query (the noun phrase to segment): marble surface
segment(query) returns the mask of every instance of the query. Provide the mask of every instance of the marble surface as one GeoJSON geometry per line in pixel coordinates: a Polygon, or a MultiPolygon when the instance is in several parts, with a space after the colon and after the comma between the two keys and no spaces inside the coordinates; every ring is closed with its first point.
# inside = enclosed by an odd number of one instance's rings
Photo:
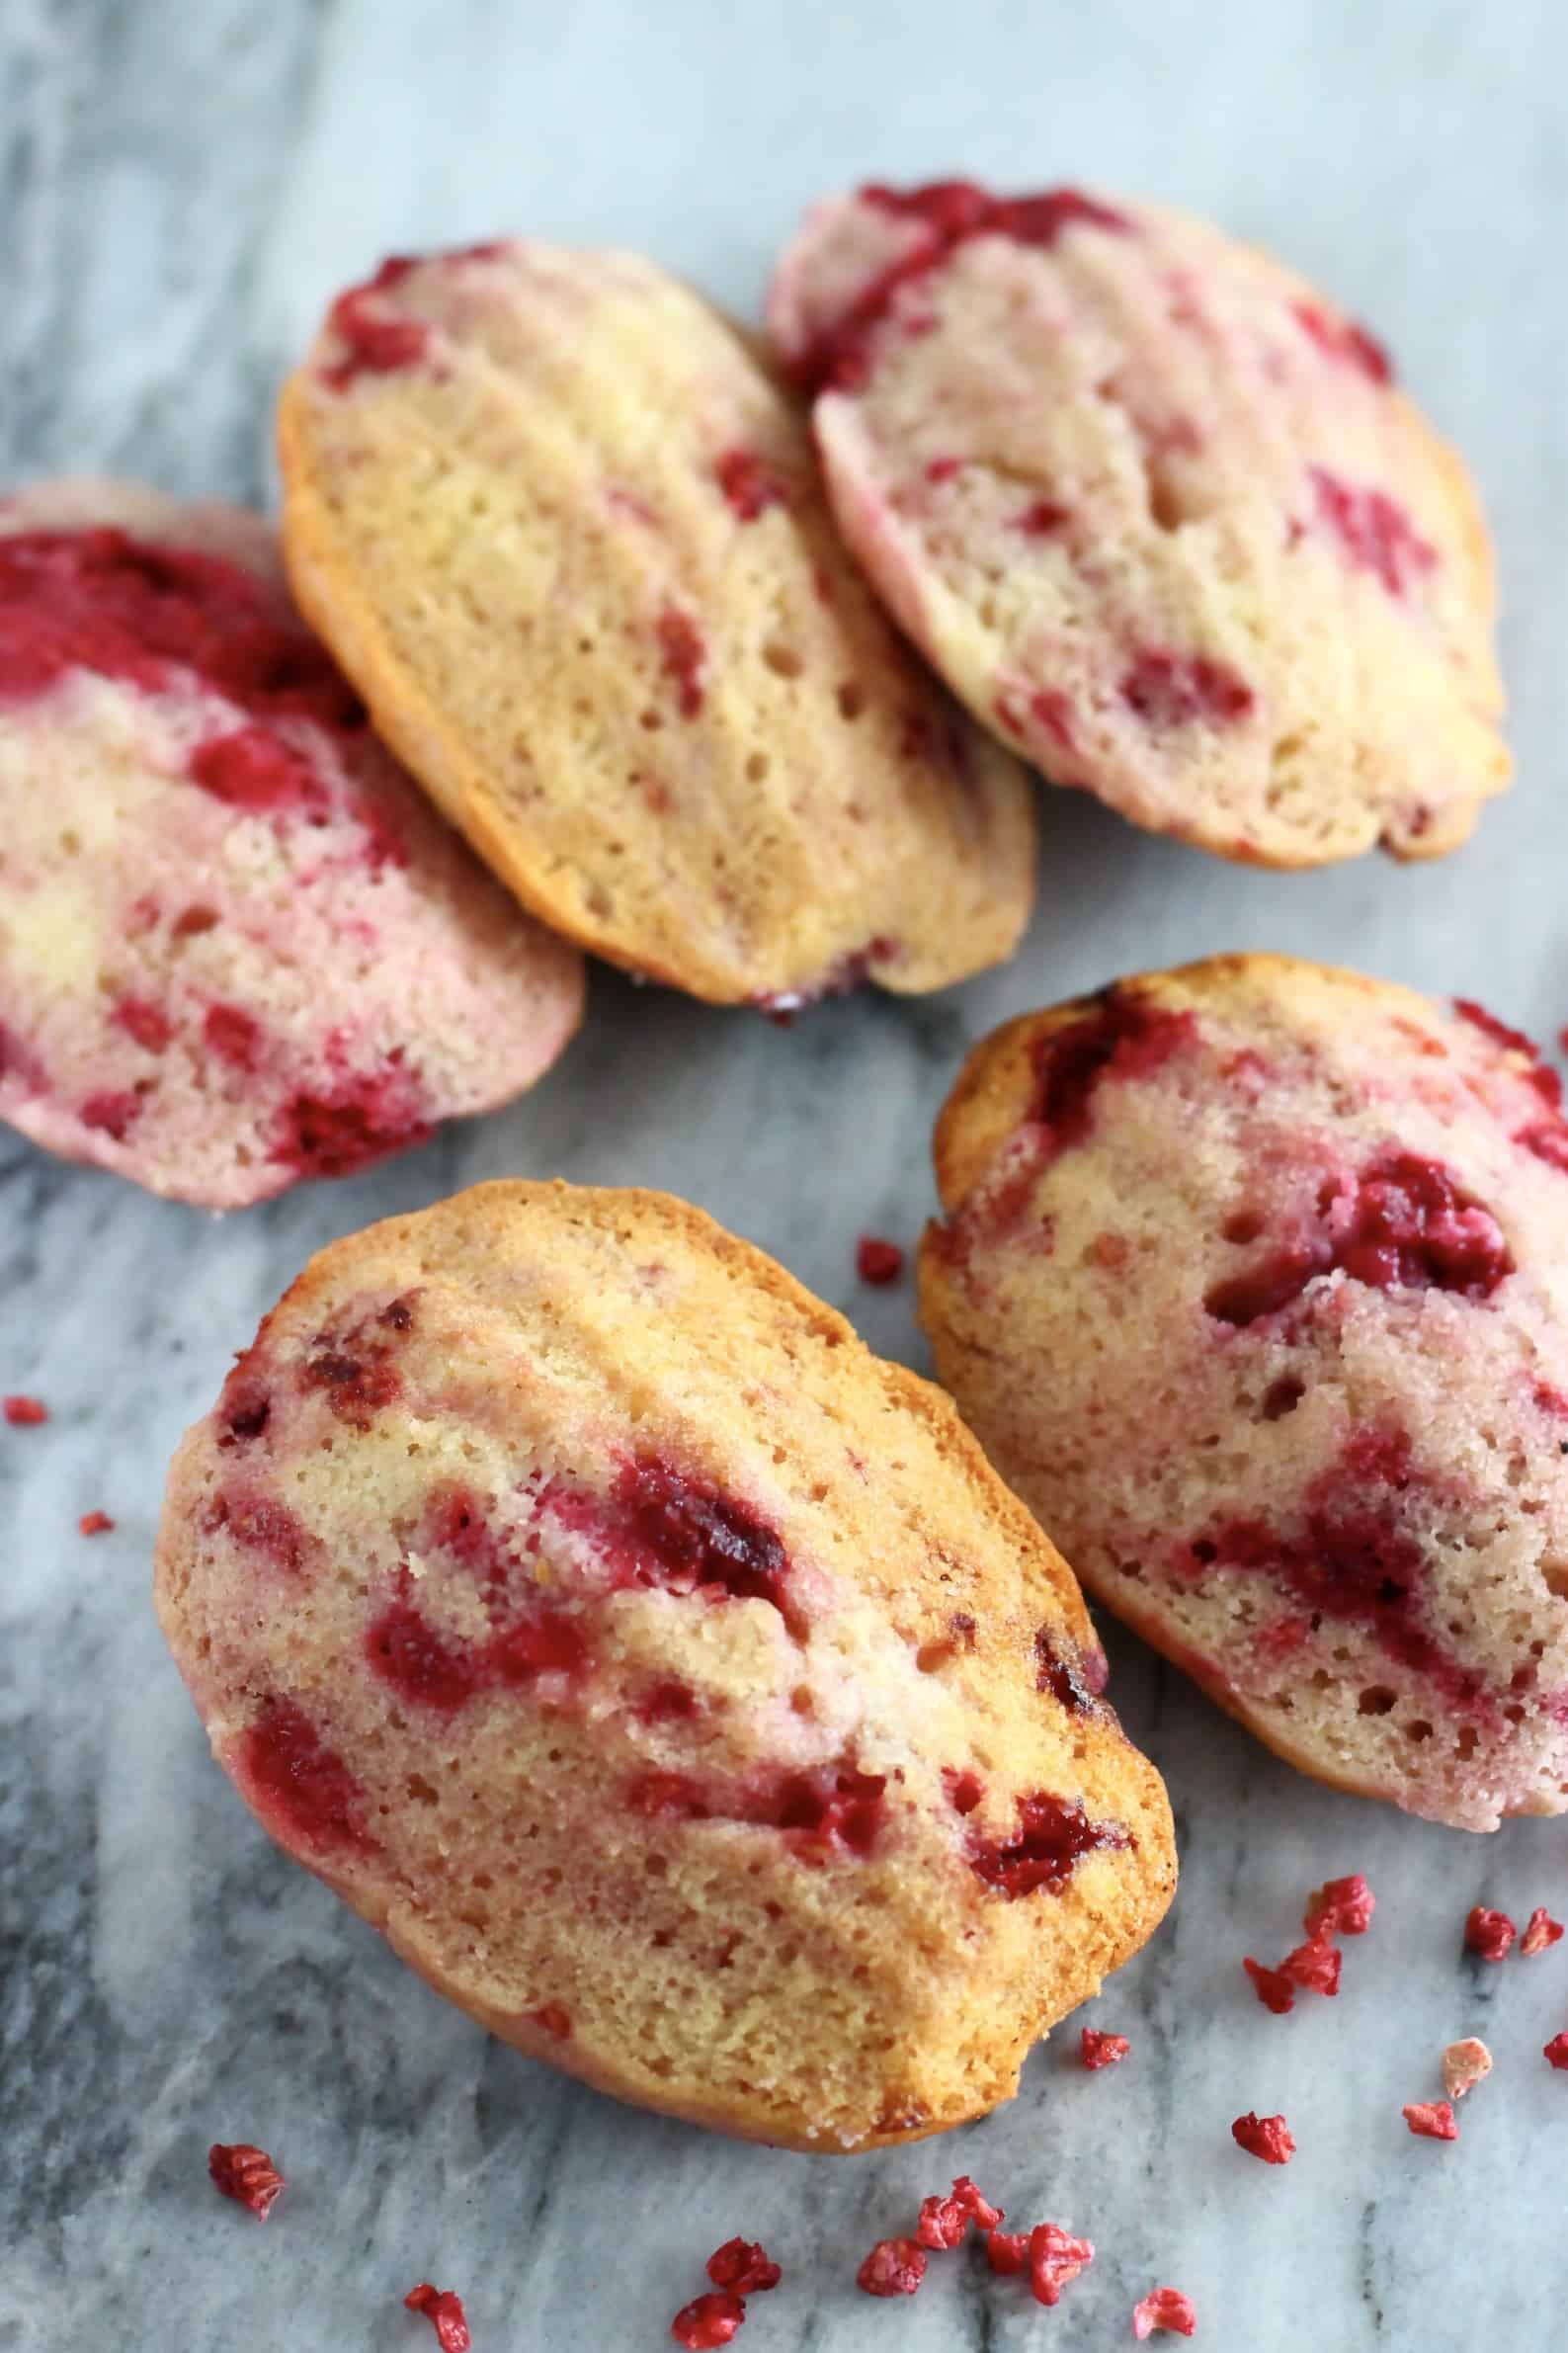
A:
{"type": "Polygon", "coordinates": [[[1568,1019],[1559,817],[1568,672],[1564,20],[1554,0],[1276,0],[1079,4],[916,0],[579,0],[570,11],[486,0],[10,0],[0,16],[0,477],[115,465],[180,491],[266,495],[268,394],[327,293],[390,248],[514,228],[641,246],[744,311],[755,307],[773,245],[820,187],[964,167],[1007,184],[1077,178],[1185,203],[1283,251],[1374,323],[1481,476],[1500,546],[1520,785],[1463,853],[1425,872],[1372,862],[1301,880],[1237,872],[1135,833],[1072,796],[1048,801],[1038,920],[1010,969],[921,1005],[871,998],[821,1008],[788,1032],[597,975],[586,1035],[535,1097],[381,1172],[217,1222],[0,1141],[0,1387],[47,1398],[51,1423],[0,1438],[0,2346],[322,2353],[434,2343],[397,2299],[424,2276],[465,2293],[477,2349],[658,2346],[713,2245],[739,2228],[785,2261],[785,2287],[754,2305],[745,2350],[1113,2345],[1156,2280],[1193,2294],[1209,2353],[1561,2343],[1568,2085],[1538,2055],[1568,2016],[1568,1952],[1490,1971],[1459,1953],[1462,1914],[1476,1900],[1568,1909],[1563,1826],[1524,1822],[1483,1840],[1411,1822],[1298,1780],[1113,1629],[1114,1697],[1171,1780],[1185,1872],[1170,1923],[1088,2014],[1134,2040],[1120,2069],[1086,2076],[1070,2029],[1035,2056],[1014,2106],[942,2145],[836,2162],[740,2147],[613,2106],[490,2042],[402,1972],[373,1936],[272,1849],[217,1774],[152,1624],[146,1582],[163,1464],[257,1319],[312,1248],[375,1216],[506,1171],[662,1185],[692,1196],[854,1314],[874,1345],[922,1363],[908,1291],[858,1293],[850,1257],[863,1226],[912,1238],[929,1207],[928,1127],[964,1044],[1000,1017],[1133,966],[1249,945],[1313,954],[1483,1000],[1547,1037],[1568,1019]],[[956,2257],[896,2310],[856,2295],[858,2256],[962,2167],[1016,2210],[1088,2229],[1102,2253],[1054,2315],[956,2257]],[[1361,1867],[1378,1890],[1375,1931],[1348,1954],[1344,1996],[1274,2020],[1252,1998],[1238,1957],[1283,1950],[1308,1888],[1361,1867]],[[1435,2093],[1440,2047],[1479,2031],[1499,2060],[1452,2148],[1409,2139],[1400,2103],[1435,2093]],[[203,2160],[213,2137],[270,2146],[294,2185],[264,2231],[211,2195],[203,2160]],[[1289,2116],[1301,2152],[1283,2174],[1239,2155],[1227,2126],[1249,2107],[1289,2116]],[[91,1506],[119,1524],[93,1543],[74,1532],[91,1506]]]}

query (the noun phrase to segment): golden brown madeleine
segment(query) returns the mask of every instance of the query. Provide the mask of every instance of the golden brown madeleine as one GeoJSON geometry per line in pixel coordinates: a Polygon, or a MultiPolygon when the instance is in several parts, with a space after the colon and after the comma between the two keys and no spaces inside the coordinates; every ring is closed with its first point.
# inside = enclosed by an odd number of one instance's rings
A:
{"type": "Polygon", "coordinates": [[[1074,1578],[934,1388],[868,1354],[840,1316],[700,1213],[662,1195],[502,1182],[338,1242],[314,1260],[274,1312],[175,1460],[158,1551],[159,1615],[220,1760],[272,1833],[380,1928],[417,1971],[498,2034],[622,2097],[733,2132],[808,2148],[851,2149],[944,2130],[1011,2096],[1029,2046],[1148,1938],[1176,1884],[1165,1790],[1099,1695],[1105,1667],[1074,1578]]]}

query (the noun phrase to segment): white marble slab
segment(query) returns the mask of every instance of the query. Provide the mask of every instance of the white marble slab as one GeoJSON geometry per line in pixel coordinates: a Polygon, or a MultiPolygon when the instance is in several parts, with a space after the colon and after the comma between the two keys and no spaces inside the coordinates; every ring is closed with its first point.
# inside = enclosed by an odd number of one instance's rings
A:
{"type": "Polygon", "coordinates": [[[41,1393],[54,1419],[0,1442],[0,2349],[323,2353],[434,2343],[396,2300],[424,2276],[466,2294],[476,2349],[655,2346],[720,2238],[759,2233],[787,2266],[785,2287],[753,2307],[744,2353],[1121,2343],[1135,2297],[1168,2279],[1194,2294],[1209,2353],[1562,2344],[1568,2086],[1538,2056],[1568,2015],[1568,1951],[1491,1971],[1459,1954],[1471,1902],[1568,1907],[1563,1827],[1526,1822],[1486,1840],[1419,1825],[1298,1780],[1113,1629],[1114,1697],[1171,1779],[1185,1877],[1169,1925],[1092,2013],[1134,2039],[1122,2068],[1087,2077],[1065,2033],[1035,2059],[1015,2106],[941,2146],[838,2162],[740,2148],[614,2107],[489,2042],[402,1972],[371,1935],[271,1848],[216,1773],[150,1621],[146,1567],[165,1458],[268,1303],[320,1241],[480,1176],[516,1171],[672,1186],[769,1247],[889,1351],[922,1362],[907,1292],[857,1294],[851,1245],[863,1226],[912,1237],[929,1207],[928,1127],[964,1044],[1001,1016],[1139,966],[1248,945],[1310,953],[1483,1000],[1547,1037],[1568,1018],[1561,808],[1568,630],[1563,16],[1552,0],[1303,0],[1044,1],[579,0],[572,10],[475,0],[10,1],[0,16],[0,475],[117,464],[183,491],[261,492],[269,390],[328,292],[391,248],[511,228],[644,247],[741,310],[754,309],[773,245],[819,188],[963,167],[1004,184],[1078,178],[1185,203],[1285,252],[1387,335],[1411,382],[1475,462],[1498,530],[1521,784],[1460,856],[1415,873],[1374,861],[1300,880],[1244,874],[1136,834],[1071,796],[1049,800],[1038,921],[1012,968],[938,1001],[825,1006],[788,1033],[598,976],[588,1034],[536,1097],[382,1172],[217,1223],[0,1140],[0,1387],[41,1393]],[[1053,2315],[957,2258],[896,2310],[855,2294],[858,2256],[962,2166],[1016,2209],[1087,2228],[1102,2254],[1053,2315]],[[1348,1953],[1344,1996],[1276,2021],[1252,1999],[1238,1956],[1282,1951],[1309,1887],[1360,1867],[1379,1892],[1375,1932],[1348,1953]],[[1410,2140],[1399,2105],[1434,2093],[1441,2046],[1481,2031],[1499,2061],[1451,2148],[1410,2140]],[[278,2152],[294,2186],[264,2231],[211,2196],[203,2159],[210,2139],[252,2138],[278,2152]],[[1284,2174],[1239,2156],[1227,2126],[1246,2107],[1286,2112],[1301,2151],[1284,2174]],[[89,1544],[74,1523],[96,1505],[119,1527],[89,1544]]]}

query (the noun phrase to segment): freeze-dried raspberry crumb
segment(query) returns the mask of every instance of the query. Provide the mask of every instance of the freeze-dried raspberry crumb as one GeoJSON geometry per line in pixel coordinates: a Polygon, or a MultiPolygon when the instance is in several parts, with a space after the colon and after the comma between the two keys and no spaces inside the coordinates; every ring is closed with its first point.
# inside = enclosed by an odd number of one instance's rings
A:
{"type": "Polygon", "coordinates": [[[782,2267],[769,2258],[759,2242],[745,2242],[738,2234],[717,2249],[709,2258],[705,2267],[709,2278],[716,2287],[742,2295],[769,2291],[778,2286],[782,2276],[782,2267]]]}
{"type": "Polygon", "coordinates": [[[244,2206],[263,2222],[286,2184],[267,2152],[252,2144],[213,2144],[208,2151],[208,2172],[218,2192],[244,2206]]]}
{"type": "Polygon", "coordinates": [[[926,2250],[913,2238],[895,2238],[877,2242],[864,2260],[857,2274],[857,2284],[866,2294],[885,2298],[914,2294],[920,2287],[928,2261],[926,2250]]]}
{"type": "Polygon", "coordinates": [[[431,2283],[420,2283],[403,2299],[406,2309],[424,2313],[431,2320],[442,2353],[469,2353],[471,2338],[460,2299],[455,2292],[449,2290],[438,2291],[431,2283]]]}
{"type": "Polygon", "coordinates": [[[1280,2165],[1287,2163],[1295,2152],[1295,2143],[1282,2115],[1261,2118],[1254,2111],[1234,2120],[1231,2128],[1233,2137],[1239,2146],[1268,2164],[1280,2165]]]}
{"type": "Polygon", "coordinates": [[[1444,2141],[1455,2141],[1458,2137],[1458,2130],[1450,2101],[1444,2100],[1440,2102],[1406,2104],[1401,2111],[1411,2133],[1418,2137],[1427,2137],[1444,2141]]]}
{"type": "Polygon", "coordinates": [[[78,1522],[79,1533],[86,1538],[113,1531],[116,1525],[112,1517],[100,1509],[95,1509],[83,1515],[78,1522]]]}
{"type": "Polygon", "coordinates": [[[859,1238],[856,1254],[857,1272],[863,1281],[878,1287],[890,1285],[898,1279],[904,1267],[904,1252],[898,1244],[886,1238],[866,1234],[859,1238]]]}
{"type": "Polygon", "coordinates": [[[1491,2071],[1492,2061],[1487,2045],[1475,2038],[1465,2038],[1446,2047],[1442,2055],[1442,2068],[1445,2091],[1451,2101],[1461,2098],[1491,2071]]]}
{"type": "Polygon", "coordinates": [[[1260,2001],[1275,2014],[1281,2015],[1292,2011],[1294,2004],[1294,1988],[1290,1979],[1282,1971],[1268,1968],[1249,1956],[1244,1959],[1243,1966],[1253,1984],[1260,2001]]]}
{"type": "Polygon", "coordinates": [[[1130,2046],[1127,2037],[1086,2028],[1082,2032],[1082,2054],[1084,2066],[1092,2071],[1116,2063],[1127,2056],[1130,2046]]]}
{"type": "Polygon", "coordinates": [[[740,2296],[728,2291],[705,2293],[682,2309],[672,2320],[670,2333],[677,2343],[692,2353],[707,2353],[730,2342],[745,2318],[745,2306],[740,2296]]]}
{"type": "Polygon", "coordinates": [[[6,1422],[15,1427],[36,1426],[48,1421],[48,1410],[41,1400],[26,1395],[14,1394],[3,1397],[3,1411],[6,1422]]]}
{"type": "Polygon", "coordinates": [[[1196,2333],[1197,2321],[1196,2311],[1190,2296],[1172,2287],[1158,2287],[1138,2303],[1133,2311],[1133,2334],[1140,2341],[1146,2340],[1157,2328],[1191,2338],[1196,2333]]]}
{"type": "Polygon", "coordinates": [[[1543,2049],[1543,2055],[1553,2069],[1568,2070],[1568,2032],[1560,2032],[1543,2049]]]}
{"type": "Polygon", "coordinates": [[[1467,1917],[1464,1936],[1465,1946],[1484,1960],[1496,1963],[1505,1959],[1513,1946],[1517,1933],[1515,1924],[1506,1913],[1492,1907],[1474,1906],[1467,1917]]]}
{"type": "Polygon", "coordinates": [[[1543,1907],[1536,1907],[1532,1912],[1521,1939],[1519,1949],[1522,1957],[1530,1957],[1546,1949],[1561,1939],[1564,1933],[1563,1924],[1550,1917],[1543,1907]]]}
{"type": "Polygon", "coordinates": [[[1020,2272],[1025,2268],[1029,2258],[1029,2238],[1027,2233],[991,2229],[985,2233],[985,2246],[987,2261],[991,2270],[999,2275],[1010,2276],[1020,2272]]]}
{"type": "Polygon", "coordinates": [[[1284,1958],[1279,1967],[1279,1974],[1301,1988],[1332,1997],[1338,1994],[1343,1956],[1325,1935],[1314,1935],[1284,1958]]]}
{"type": "Polygon", "coordinates": [[[936,2250],[952,2249],[961,2243],[971,2222],[983,2232],[994,2231],[1004,2218],[1005,2211],[988,2203],[969,2176],[959,2176],[953,2180],[949,2196],[931,2195],[921,2205],[916,2234],[919,2245],[936,2250]]]}
{"type": "Polygon", "coordinates": [[[1061,2226],[1047,2222],[1033,2227],[1029,2234],[1029,2262],[1032,2292],[1038,2303],[1051,2308],[1058,2302],[1062,2291],[1094,2258],[1093,2242],[1074,2236],[1061,2226]]]}
{"type": "Polygon", "coordinates": [[[1375,1898],[1363,1875],[1359,1873],[1327,1883],[1309,1898],[1303,1924],[1308,1938],[1316,1937],[1321,1932],[1342,1935],[1361,1935],[1368,1928],[1375,1906],[1375,1898]]]}

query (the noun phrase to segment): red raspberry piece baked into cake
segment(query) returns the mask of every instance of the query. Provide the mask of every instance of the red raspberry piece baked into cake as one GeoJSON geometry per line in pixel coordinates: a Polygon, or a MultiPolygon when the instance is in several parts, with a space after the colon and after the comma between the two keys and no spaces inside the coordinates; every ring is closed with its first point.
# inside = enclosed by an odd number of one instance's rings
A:
{"type": "Polygon", "coordinates": [[[781,2143],[834,2150],[916,2137],[983,2113],[1013,2093],[1027,2050],[1152,1933],[1175,1885],[1165,1791],[1099,1696],[1104,1666],[1077,1584],[935,1388],[869,1355],[839,1316],[693,1209],[660,1195],[505,1182],[361,1232],[318,1255],[268,1318],[175,1460],[156,1553],[159,1615],[218,1757],[270,1833],[378,1927],[429,1982],[519,2047],[632,2101],[781,2143]]]}
{"type": "Polygon", "coordinates": [[[1139,824],[1248,862],[1304,867],[1384,845],[1400,857],[1435,856],[1463,840],[1511,766],[1497,727],[1503,696],[1491,646],[1493,576],[1483,518],[1463,467],[1400,389],[1383,349],[1286,266],[1183,213],[1063,189],[1011,199],[958,180],[903,190],[875,185],[814,207],[777,267],[768,319],[785,366],[808,394],[830,495],[843,532],[894,617],[979,719],[1057,782],[1087,790],[1139,824]]]}
{"type": "MultiPolygon", "coordinates": [[[[921,1303],[940,1375],[1002,1473],[1059,1541],[1086,1585],[1291,1763],[1329,1782],[1475,1830],[1568,1807],[1568,1142],[1557,1078],[1525,1041],[1467,1003],[1448,1008],[1398,987],[1281,958],[1219,958],[1013,1022],[975,1049],[938,1123],[935,1156],[946,1215],[922,1245],[921,1303]]],[[[1287,1967],[1327,1991],[1332,1960],[1314,1960],[1311,1937],[1359,1933],[1372,1912],[1364,1880],[1332,1882],[1308,1906],[1309,1943],[1287,1967]]]]}
{"type": "Polygon", "coordinates": [[[869,980],[896,992],[928,991],[1006,958],[1025,927],[1033,890],[1034,796],[1025,769],[949,702],[889,625],[835,531],[802,408],[779,383],[746,336],[686,287],[640,257],[511,240],[394,262],[333,305],[315,346],[284,390],[280,422],[287,555],[296,594],[362,693],[386,739],[526,907],[604,958],[705,998],[783,1011],[869,980]]]}
{"type": "Polygon", "coordinates": [[[220,1210],[263,1200],[304,1177],[342,1175],[427,1138],[440,1120],[496,1106],[530,1085],[554,1061],[581,1017],[581,958],[521,914],[375,741],[357,697],[289,604],[271,531],[257,517],[220,506],[182,506],[131,484],[84,481],[41,486],[0,504],[0,1116],[50,1151],[106,1167],[158,1193],[220,1210]]]}

